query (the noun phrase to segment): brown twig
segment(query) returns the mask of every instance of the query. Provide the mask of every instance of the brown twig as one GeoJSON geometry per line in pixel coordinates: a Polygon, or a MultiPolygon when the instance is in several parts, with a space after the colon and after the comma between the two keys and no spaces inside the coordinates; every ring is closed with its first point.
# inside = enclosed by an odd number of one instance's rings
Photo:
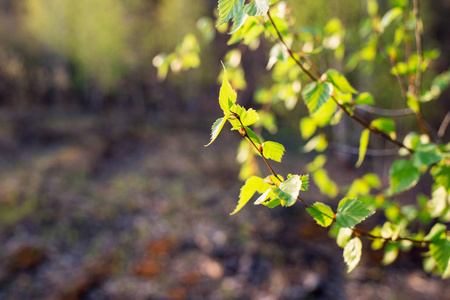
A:
{"type": "Polygon", "coordinates": [[[394,240],[392,237],[388,238],[385,238],[381,236],[377,236],[361,230],[359,229],[354,228],[350,228],[356,235],[361,236],[367,237],[367,238],[384,240],[386,242],[391,242],[393,243],[401,241],[407,241],[418,244],[426,244],[430,243],[429,241],[421,240],[414,240],[416,239],[398,237],[394,240]]]}
{"type": "MultiPolygon", "coordinates": [[[[283,182],[276,172],[275,172],[265,156],[264,156],[262,147],[258,147],[249,136],[238,114],[231,112],[236,119],[240,122],[243,133],[241,133],[253,146],[261,156],[269,169],[274,176],[278,180],[281,182],[279,183],[283,182]]],[[[297,195],[297,199],[306,207],[310,207],[310,206],[307,202],[297,195]]]]}

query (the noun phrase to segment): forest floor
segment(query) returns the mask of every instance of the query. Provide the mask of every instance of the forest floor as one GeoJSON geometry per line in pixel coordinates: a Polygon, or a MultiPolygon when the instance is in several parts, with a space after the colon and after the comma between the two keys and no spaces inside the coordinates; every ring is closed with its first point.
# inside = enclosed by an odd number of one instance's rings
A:
{"type": "MultiPolygon", "coordinates": [[[[169,123],[162,129],[153,125],[135,125],[114,116],[99,118],[79,117],[51,118],[3,123],[0,128],[0,299],[259,299],[263,300],[326,299],[450,299],[450,283],[423,273],[419,251],[404,253],[390,266],[381,266],[382,252],[370,250],[370,241],[365,241],[362,262],[352,273],[347,274],[340,249],[324,229],[315,224],[300,205],[270,210],[264,207],[249,205],[236,215],[228,216],[236,205],[241,183],[237,178],[239,167],[235,160],[235,150],[239,140],[239,135],[223,134],[211,147],[203,148],[209,138],[208,125],[202,130],[186,121],[179,124],[169,123]]],[[[283,172],[299,170],[307,163],[287,154],[283,165],[274,165],[283,172]]],[[[314,195],[314,189],[305,198],[316,200],[309,195],[314,195]]]]}

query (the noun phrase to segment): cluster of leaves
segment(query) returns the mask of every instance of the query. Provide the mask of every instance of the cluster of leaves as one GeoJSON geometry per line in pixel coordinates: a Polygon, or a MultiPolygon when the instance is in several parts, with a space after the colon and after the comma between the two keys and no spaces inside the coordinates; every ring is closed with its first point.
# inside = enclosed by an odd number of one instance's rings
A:
{"type": "Polygon", "coordinates": [[[372,250],[384,249],[383,265],[394,262],[400,251],[409,251],[414,245],[430,250],[424,254],[424,270],[434,272],[445,278],[450,276],[450,239],[445,223],[450,222],[450,143],[444,144],[431,140],[421,114],[421,106],[431,101],[438,100],[442,92],[450,83],[450,72],[440,74],[422,91],[421,76],[439,53],[435,50],[422,51],[420,37],[421,23],[415,0],[413,9],[408,1],[392,1],[393,7],[380,16],[377,0],[367,0],[367,15],[360,27],[362,46],[354,52],[345,50],[346,31],[340,20],[333,18],[322,28],[297,28],[285,1],[278,1],[273,6],[270,0],[219,0],[217,27],[220,32],[228,31],[231,35],[228,44],[242,43],[252,50],[257,49],[263,36],[270,42],[276,41],[270,51],[266,69],[271,72],[274,84],[255,93],[255,101],[262,106],[259,110],[247,109],[236,103],[237,95],[232,86],[241,90],[246,86],[244,74],[240,65],[241,51],[233,48],[226,54],[219,99],[223,115],[212,126],[210,145],[217,137],[227,122],[244,137],[238,149],[237,159],[242,166],[239,176],[244,182],[234,214],[241,210],[252,198],[255,204],[273,208],[280,206],[289,207],[300,201],[319,226],[329,227],[343,253],[349,272],[355,268],[360,260],[363,246],[360,237],[372,239],[372,250]],[[398,156],[389,169],[389,186],[384,186],[376,174],[368,173],[356,179],[348,186],[339,186],[330,178],[325,167],[327,160],[327,150],[332,138],[323,128],[339,124],[345,114],[362,126],[355,167],[360,167],[368,154],[372,136],[379,136],[398,148],[398,156]],[[360,114],[361,110],[375,110],[376,97],[370,93],[357,91],[342,72],[332,68],[321,73],[316,66],[320,55],[334,58],[348,72],[360,66],[366,72],[372,72],[375,59],[385,59],[391,68],[391,74],[397,81],[408,112],[415,115],[421,132],[411,131],[401,140],[398,136],[395,120],[389,114],[370,121],[360,114]],[[306,166],[307,175],[289,174],[285,178],[274,172],[268,160],[280,162],[285,151],[284,146],[276,142],[264,140],[249,127],[264,128],[271,133],[277,132],[276,118],[272,108],[282,103],[288,111],[297,105],[299,97],[303,99],[309,114],[300,119],[299,127],[302,138],[306,141],[304,152],[318,152],[313,161],[306,166]],[[433,178],[429,196],[419,194],[416,205],[403,205],[398,200],[398,195],[418,185],[424,175],[433,178]],[[310,177],[322,193],[333,199],[341,195],[335,212],[328,204],[317,202],[311,205],[300,196],[308,190],[310,177]],[[383,211],[386,221],[368,233],[354,227],[376,211],[383,211]],[[264,177],[256,162],[258,158],[263,159],[272,174],[264,177]],[[416,39],[415,53],[410,47],[416,39]],[[402,54],[401,48],[410,49],[402,54]],[[232,27],[227,26],[231,19],[232,27]]]}

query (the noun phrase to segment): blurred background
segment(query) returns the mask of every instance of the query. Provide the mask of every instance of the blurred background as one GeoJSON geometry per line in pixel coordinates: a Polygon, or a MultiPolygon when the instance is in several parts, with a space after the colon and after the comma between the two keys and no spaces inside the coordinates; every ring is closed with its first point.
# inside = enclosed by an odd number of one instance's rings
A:
{"type": "MultiPolygon", "coordinates": [[[[229,216],[237,202],[241,182],[238,177],[240,167],[235,158],[241,136],[225,131],[211,147],[205,148],[212,122],[221,114],[217,101],[222,59],[230,48],[227,44],[229,34],[217,32],[214,26],[216,1],[204,0],[0,0],[0,299],[450,299],[450,283],[423,273],[420,250],[402,254],[394,264],[383,267],[381,251],[364,250],[361,264],[348,276],[342,257],[342,251],[321,227],[316,225],[301,207],[268,209],[248,206],[237,215],[229,216]]],[[[332,17],[339,17],[348,29],[347,41],[357,47],[358,25],[365,13],[364,1],[346,0],[339,1],[306,0],[288,1],[299,26],[322,26],[332,17]]],[[[306,114],[306,106],[300,101],[294,106],[275,106],[277,126],[271,132],[263,130],[264,137],[277,132],[276,140],[284,143],[288,150],[283,164],[273,165],[280,174],[301,173],[314,156],[302,154],[303,141],[298,130],[298,119],[306,114]]],[[[430,67],[428,85],[432,75],[448,70],[450,63],[450,0],[422,1],[425,44],[441,53],[430,67]]],[[[245,106],[257,106],[253,95],[261,86],[270,86],[271,79],[266,67],[271,41],[261,39],[260,44],[249,47],[235,45],[245,81],[239,83],[238,101],[245,106]]],[[[368,90],[377,95],[377,107],[402,108],[392,101],[392,93],[399,93],[394,77],[388,74],[389,66],[381,67],[355,69],[350,75],[361,90],[368,90]]],[[[340,185],[350,184],[361,172],[349,167],[358,157],[347,152],[329,164],[331,177],[340,185]]],[[[437,129],[450,106],[447,91],[438,102],[424,106],[424,114],[431,128],[437,129]]],[[[313,187],[306,197],[310,201],[329,201],[313,187]]],[[[402,117],[397,125],[401,134],[415,118],[402,117]]],[[[348,140],[358,146],[359,134],[348,140]]],[[[369,158],[365,171],[375,166],[369,158]]],[[[379,1],[382,9],[390,1],[379,1]]]]}

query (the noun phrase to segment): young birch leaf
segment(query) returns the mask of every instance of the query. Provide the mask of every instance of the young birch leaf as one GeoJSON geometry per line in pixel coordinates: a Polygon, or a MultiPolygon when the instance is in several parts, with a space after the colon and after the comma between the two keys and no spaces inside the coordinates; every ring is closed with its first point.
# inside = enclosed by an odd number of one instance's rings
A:
{"type": "Polygon", "coordinates": [[[300,176],[296,175],[294,175],[285,181],[281,183],[279,187],[273,186],[272,185],[272,190],[277,197],[280,198],[281,204],[283,206],[292,206],[297,200],[298,195],[301,189],[302,184],[300,178],[300,176]]]}
{"type": "Polygon", "coordinates": [[[331,89],[328,83],[322,82],[312,82],[306,86],[302,93],[303,98],[311,114],[313,114],[320,109],[320,107],[324,104],[330,99],[330,95],[331,89]]]}
{"type": "Polygon", "coordinates": [[[263,193],[266,189],[270,187],[271,186],[267,183],[261,178],[256,176],[251,176],[253,177],[248,178],[245,183],[242,187],[240,192],[238,204],[234,211],[230,214],[232,215],[236,213],[242,209],[253,196],[256,192],[258,192],[263,193]]]}
{"type": "Polygon", "coordinates": [[[337,212],[336,217],[336,221],[339,226],[343,228],[347,228],[352,227],[358,224],[371,215],[376,212],[368,208],[366,204],[356,199],[345,198],[340,201],[337,212]]]}
{"type": "Polygon", "coordinates": [[[429,241],[439,241],[441,238],[442,234],[446,232],[447,229],[446,226],[440,223],[437,223],[432,227],[430,231],[424,238],[424,240],[429,241]]]}
{"type": "Polygon", "coordinates": [[[443,161],[437,165],[432,168],[430,172],[433,176],[437,183],[444,187],[446,189],[447,193],[450,193],[450,164],[443,161]]]}
{"type": "Polygon", "coordinates": [[[392,119],[384,118],[378,118],[380,119],[376,119],[371,122],[370,126],[388,134],[392,138],[396,138],[395,128],[395,124],[393,120],[392,119]]]}
{"type": "Polygon", "coordinates": [[[273,208],[276,207],[281,204],[281,202],[279,198],[275,198],[275,199],[262,203],[264,205],[269,208],[273,208]]]}
{"type": "Polygon", "coordinates": [[[301,191],[307,191],[309,188],[309,174],[305,174],[307,175],[302,175],[300,178],[302,184],[301,189],[301,191]]]}
{"type": "Polygon", "coordinates": [[[396,160],[393,164],[390,170],[390,180],[391,190],[392,194],[393,194],[409,189],[415,185],[418,181],[420,176],[419,171],[413,164],[412,162],[405,160],[396,160]]]}
{"type": "Polygon", "coordinates": [[[210,142],[206,145],[203,147],[206,147],[213,143],[215,139],[216,139],[220,132],[226,122],[226,118],[218,118],[214,123],[211,129],[211,138],[210,142]]]}
{"type": "Polygon", "coordinates": [[[258,205],[263,203],[268,198],[269,194],[271,191],[270,187],[269,189],[268,189],[259,197],[258,198],[254,203],[254,205],[258,205]]]}
{"type": "Polygon", "coordinates": [[[425,144],[419,143],[419,144],[415,150],[413,157],[413,163],[415,167],[419,168],[423,166],[432,164],[438,162],[443,158],[439,153],[437,146],[434,144],[425,144]]]}
{"type": "Polygon", "coordinates": [[[244,126],[248,126],[252,125],[258,121],[259,119],[258,113],[253,109],[246,110],[245,108],[237,104],[234,104],[228,109],[232,112],[238,115],[240,119],[240,123],[239,120],[230,120],[230,121],[233,126],[233,128],[240,128],[243,124],[244,126]]]}
{"type": "Polygon", "coordinates": [[[315,202],[311,207],[306,208],[307,212],[311,215],[318,224],[323,227],[327,227],[331,225],[333,221],[334,217],[334,214],[332,210],[328,205],[319,202],[315,202]]]}
{"type": "Polygon", "coordinates": [[[361,241],[358,237],[354,237],[356,238],[351,239],[345,246],[343,253],[344,260],[347,265],[348,269],[347,273],[350,273],[358,264],[360,260],[362,252],[362,245],[361,241]]]}
{"type": "Polygon", "coordinates": [[[344,93],[351,93],[356,94],[357,92],[350,84],[344,75],[343,75],[336,70],[332,69],[328,69],[325,74],[327,75],[326,81],[332,83],[334,87],[335,87],[340,91],[344,93]]]}
{"type": "Polygon", "coordinates": [[[402,14],[403,14],[403,10],[401,8],[397,7],[395,7],[388,11],[382,18],[380,23],[382,31],[390,25],[392,21],[393,21],[402,14]]]}
{"type": "Polygon", "coordinates": [[[358,167],[360,167],[365,157],[366,152],[369,140],[370,131],[369,129],[365,129],[362,133],[360,138],[359,157],[357,162],[355,166],[358,167]]]}
{"type": "Polygon", "coordinates": [[[256,146],[257,146],[261,145],[261,141],[257,135],[248,127],[245,127],[245,129],[249,138],[253,141],[253,144],[254,142],[256,146]]]}
{"type": "Polygon", "coordinates": [[[284,146],[282,144],[270,141],[267,141],[262,144],[263,154],[266,158],[271,159],[280,163],[285,150],[284,146]]]}
{"type": "Polygon", "coordinates": [[[246,5],[234,16],[233,20],[233,24],[232,29],[230,33],[231,34],[235,33],[238,29],[240,29],[247,19],[249,14],[245,13],[245,9],[247,5],[246,5]]]}
{"type": "Polygon", "coordinates": [[[232,105],[236,102],[237,96],[236,92],[233,90],[231,85],[228,80],[227,70],[226,72],[225,66],[223,66],[224,70],[223,80],[222,85],[220,89],[219,96],[219,103],[224,113],[224,115],[227,115],[229,110],[232,105]]]}
{"type": "Polygon", "coordinates": [[[438,268],[442,273],[447,274],[449,273],[448,268],[450,268],[450,241],[446,238],[445,238],[430,244],[430,253],[433,258],[437,264],[438,268]]]}
{"type": "Polygon", "coordinates": [[[336,238],[336,242],[339,247],[344,248],[350,239],[351,239],[353,232],[350,228],[340,228],[338,234],[336,238]]]}
{"type": "Polygon", "coordinates": [[[245,0],[219,0],[218,6],[219,12],[219,21],[217,25],[217,27],[225,23],[235,16],[241,9],[244,6],[245,0]]]}
{"type": "Polygon", "coordinates": [[[366,92],[359,94],[357,98],[356,98],[354,103],[357,105],[359,104],[366,105],[373,105],[374,103],[373,96],[369,93],[366,92]]]}
{"type": "Polygon", "coordinates": [[[250,16],[262,16],[266,14],[269,9],[270,1],[271,0],[255,0],[245,6],[245,12],[250,16]]]}

